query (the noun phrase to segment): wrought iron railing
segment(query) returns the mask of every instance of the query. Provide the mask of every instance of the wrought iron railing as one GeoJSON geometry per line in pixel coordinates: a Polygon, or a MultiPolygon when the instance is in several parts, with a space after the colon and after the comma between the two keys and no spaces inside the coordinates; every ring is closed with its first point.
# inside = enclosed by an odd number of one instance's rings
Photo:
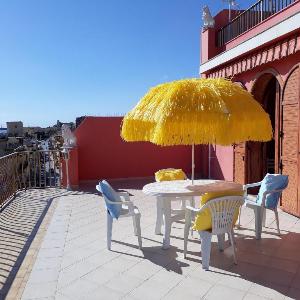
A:
{"type": "Polygon", "coordinates": [[[243,33],[252,28],[266,19],[285,8],[298,0],[260,0],[249,8],[240,14],[225,26],[217,31],[216,42],[217,47],[221,47],[229,41],[233,39],[243,33]]]}
{"type": "Polygon", "coordinates": [[[17,191],[21,189],[34,188],[57,187],[61,187],[61,152],[57,150],[38,150],[36,151],[31,151],[17,152],[0,158],[0,207],[15,195],[17,191]]]}

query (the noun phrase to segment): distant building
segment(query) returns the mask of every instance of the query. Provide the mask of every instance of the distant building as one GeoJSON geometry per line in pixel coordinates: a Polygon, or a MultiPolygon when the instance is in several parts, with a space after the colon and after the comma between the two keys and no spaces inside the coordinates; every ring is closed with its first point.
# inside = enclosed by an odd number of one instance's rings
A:
{"type": "Polygon", "coordinates": [[[6,149],[7,139],[0,139],[0,157],[6,155],[7,153],[6,154],[6,149]]]}
{"type": "Polygon", "coordinates": [[[60,122],[58,119],[57,122],[56,127],[59,129],[61,129],[62,125],[64,125],[64,124],[68,126],[71,130],[74,130],[75,129],[75,125],[74,122],[69,122],[63,123],[65,122],[60,122]]]}
{"type": "Polygon", "coordinates": [[[7,137],[7,128],[0,128],[0,139],[3,139],[7,137]]]}
{"type": "Polygon", "coordinates": [[[77,117],[75,122],[76,126],[75,124],[76,128],[83,122],[86,117],[87,116],[80,116],[82,117],[77,117]]]}
{"type": "Polygon", "coordinates": [[[23,138],[21,137],[8,137],[8,139],[6,145],[6,151],[10,151],[9,152],[13,151],[17,148],[21,146],[23,146],[23,138]]]}
{"type": "Polygon", "coordinates": [[[19,121],[15,121],[17,122],[7,122],[7,136],[10,137],[23,137],[24,133],[23,128],[23,122],[19,121]]]}

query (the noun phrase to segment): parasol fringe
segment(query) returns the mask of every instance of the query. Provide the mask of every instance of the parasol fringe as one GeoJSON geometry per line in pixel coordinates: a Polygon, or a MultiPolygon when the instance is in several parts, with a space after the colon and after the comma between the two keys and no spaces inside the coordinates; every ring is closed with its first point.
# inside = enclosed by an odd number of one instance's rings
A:
{"type": "Polygon", "coordinates": [[[151,89],[141,100],[134,109],[127,114],[123,120],[121,134],[122,138],[127,141],[148,141],[163,146],[201,144],[210,144],[229,145],[246,141],[269,141],[272,137],[272,128],[269,116],[263,109],[259,103],[255,101],[251,94],[237,85],[226,79],[188,79],[162,84],[151,89]]]}

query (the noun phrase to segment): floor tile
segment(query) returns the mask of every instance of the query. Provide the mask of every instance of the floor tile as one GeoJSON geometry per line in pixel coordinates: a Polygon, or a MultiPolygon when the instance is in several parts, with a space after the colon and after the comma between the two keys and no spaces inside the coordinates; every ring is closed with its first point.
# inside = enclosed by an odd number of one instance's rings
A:
{"type": "Polygon", "coordinates": [[[217,284],[210,289],[204,297],[203,299],[211,300],[209,299],[216,300],[214,299],[230,300],[234,300],[243,299],[246,293],[243,291],[229,287],[224,286],[219,284],[217,284]]]}

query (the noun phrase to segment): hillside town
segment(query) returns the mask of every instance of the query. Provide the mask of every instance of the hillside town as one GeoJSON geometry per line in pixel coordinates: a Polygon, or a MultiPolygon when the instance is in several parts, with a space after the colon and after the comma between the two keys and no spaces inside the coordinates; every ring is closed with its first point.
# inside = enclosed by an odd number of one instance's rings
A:
{"type": "Polygon", "coordinates": [[[0,157],[4,156],[17,151],[36,150],[52,150],[57,149],[61,146],[62,142],[61,129],[64,124],[68,126],[71,130],[75,129],[75,122],[62,123],[58,119],[55,125],[43,128],[38,126],[32,127],[24,127],[22,121],[12,121],[6,122],[6,127],[0,127],[0,157]]]}

